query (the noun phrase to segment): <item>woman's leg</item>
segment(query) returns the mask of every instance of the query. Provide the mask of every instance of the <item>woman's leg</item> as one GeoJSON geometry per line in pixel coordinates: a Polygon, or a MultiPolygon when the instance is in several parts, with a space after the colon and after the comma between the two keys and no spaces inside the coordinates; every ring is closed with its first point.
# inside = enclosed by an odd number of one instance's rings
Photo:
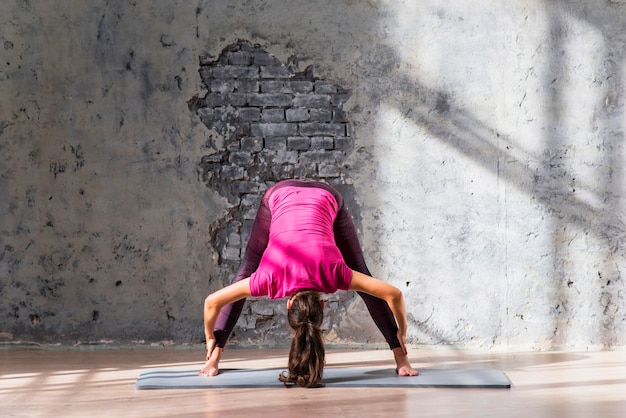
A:
{"type": "MultiPolygon", "coordinates": [[[[240,268],[232,283],[234,283],[249,277],[253,273],[257,270],[263,254],[268,245],[269,237],[269,229],[271,221],[271,214],[268,204],[268,197],[272,189],[271,187],[265,194],[257,211],[240,268]]],[[[229,337],[241,314],[246,299],[243,299],[226,306],[222,308],[216,322],[214,333],[217,341],[216,346],[223,349],[225,346],[229,337]]]]}
{"type": "MultiPolygon", "coordinates": [[[[359,292],[359,294],[363,299],[372,318],[386,340],[393,353],[396,364],[396,372],[402,376],[414,376],[419,374],[418,370],[413,369],[400,343],[397,335],[398,327],[392,312],[387,303],[383,300],[374,296],[365,293],[359,292]]],[[[347,265],[352,269],[364,274],[371,275],[366,265],[364,258],[358,239],[356,229],[350,216],[346,208],[341,204],[334,227],[336,243],[342,254],[347,265]]]]}
{"type": "MultiPolygon", "coordinates": [[[[335,239],[337,245],[341,252],[348,267],[361,273],[371,276],[371,274],[367,268],[354,224],[346,208],[342,206],[339,211],[334,225],[335,239]]],[[[372,318],[392,350],[401,346],[397,336],[398,328],[392,312],[388,305],[384,300],[362,292],[358,292],[365,303],[368,310],[372,318]]]]}

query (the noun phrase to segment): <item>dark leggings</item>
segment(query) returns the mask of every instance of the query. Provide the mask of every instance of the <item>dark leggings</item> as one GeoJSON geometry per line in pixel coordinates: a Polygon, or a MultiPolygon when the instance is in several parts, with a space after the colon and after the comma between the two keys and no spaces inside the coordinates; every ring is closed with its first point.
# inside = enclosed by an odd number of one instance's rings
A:
{"type": "MultiPolygon", "coordinates": [[[[325,183],[299,180],[286,180],[278,183],[265,192],[254,221],[242,264],[232,283],[250,277],[258,267],[269,240],[269,232],[271,217],[268,201],[272,192],[279,188],[288,186],[321,188],[330,192],[336,199],[339,209],[333,226],[336,245],[339,249],[348,267],[361,273],[371,276],[364,259],[354,224],[344,204],[343,198],[339,192],[331,186],[325,183]]],[[[389,345],[390,349],[401,347],[397,335],[398,328],[393,313],[385,301],[369,294],[358,292],[365,303],[372,318],[389,345]]],[[[216,338],[218,347],[224,348],[229,337],[241,313],[245,298],[222,308],[216,322],[214,334],[216,338]]]]}

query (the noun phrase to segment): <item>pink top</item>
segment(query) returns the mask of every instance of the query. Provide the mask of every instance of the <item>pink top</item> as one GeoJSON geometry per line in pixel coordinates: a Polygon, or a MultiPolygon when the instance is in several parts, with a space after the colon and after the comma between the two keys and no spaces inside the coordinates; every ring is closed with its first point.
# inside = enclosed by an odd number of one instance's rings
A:
{"type": "Polygon", "coordinates": [[[287,186],[279,188],[271,194],[268,204],[272,214],[269,243],[263,255],[258,268],[250,277],[250,294],[255,297],[266,296],[273,299],[289,296],[299,290],[314,290],[326,293],[334,293],[337,289],[348,290],[353,273],[345,262],[334,241],[333,224],[338,211],[337,203],[332,194],[323,189],[313,187],[305,188],[287,186]]]}

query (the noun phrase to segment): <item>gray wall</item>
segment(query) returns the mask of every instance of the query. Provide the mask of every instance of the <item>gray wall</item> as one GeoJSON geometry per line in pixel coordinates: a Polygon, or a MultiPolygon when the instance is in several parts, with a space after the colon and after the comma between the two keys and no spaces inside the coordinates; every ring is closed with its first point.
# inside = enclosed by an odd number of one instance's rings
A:
{"type": "MultiPolygon", "coordinates": [[[[350,127],[351,148],[343,150],[339,174],[330,178],[346,192],[372,273],[405,291],[410,325],[409,343],[477,348],[530,349],[623,347],[626,343],[626,290],[621,273],[626,263],[624,244],[624,78],[626,74],[626,5],[623,0],[533,1],[262,1],[9,1],[0,4],[0,343],[7,345],[26,342],[71,344],[198,343],[202,340],[201,313],[203,297],[229,282],[240,257],[228,242],[240,199],[235,201],[208,180],[204,157],[232,151],[231,125],[221,131],[203,119],[189,102],[208,93],[199,69],[241,39],[257,45],[296,75],[312,65],[314,76],[351,93],[342,110],[350,127]]],[[[330,296],[327,341],[338,344],[382,343],[360,301],[348,293],[330,296]]],[[[240,345],[285,346],[287,341],[283,302],[249,301],[233,340],[240,345]]],[[[289,175],[316,176],[306,169],[289,175]]],[[[276,180],[256,178],[260,185],[276,180]]]]}

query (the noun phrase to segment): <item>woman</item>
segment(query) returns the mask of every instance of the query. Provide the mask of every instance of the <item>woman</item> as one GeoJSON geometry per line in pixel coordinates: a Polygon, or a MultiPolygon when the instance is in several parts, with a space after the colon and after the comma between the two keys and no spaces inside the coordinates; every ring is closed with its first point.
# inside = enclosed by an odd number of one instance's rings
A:
{"type": "Polygon", "coordinates": [[[224,346],[241,312],[245,298],[267,296],[272,299],[287,297],[288,321],[294,331],[289,356],[289,374],[279,376],[281,381],[307,387],[320,385],[324,361],[324,348],[321,327],[324,303],[318,293],[332,293],[340,289],[357,291],[364,301],[371,315],[393,352],[397,367],[397,373],[402,376],[413,376],[419,373],[409,364],[405,345],[407,327],[404,300],[401,291],[388,283],[372,278],[364,260],[354,225],[338,191],[326,183],[298,180],[285,180],[271,187],[264,195],[253,225],[242,265],[232,284],[208,296],[204,305],[204,322],[207,347],[207,361],[200,373],[203,377],[219,374],[219,363],[224,346]]]}

